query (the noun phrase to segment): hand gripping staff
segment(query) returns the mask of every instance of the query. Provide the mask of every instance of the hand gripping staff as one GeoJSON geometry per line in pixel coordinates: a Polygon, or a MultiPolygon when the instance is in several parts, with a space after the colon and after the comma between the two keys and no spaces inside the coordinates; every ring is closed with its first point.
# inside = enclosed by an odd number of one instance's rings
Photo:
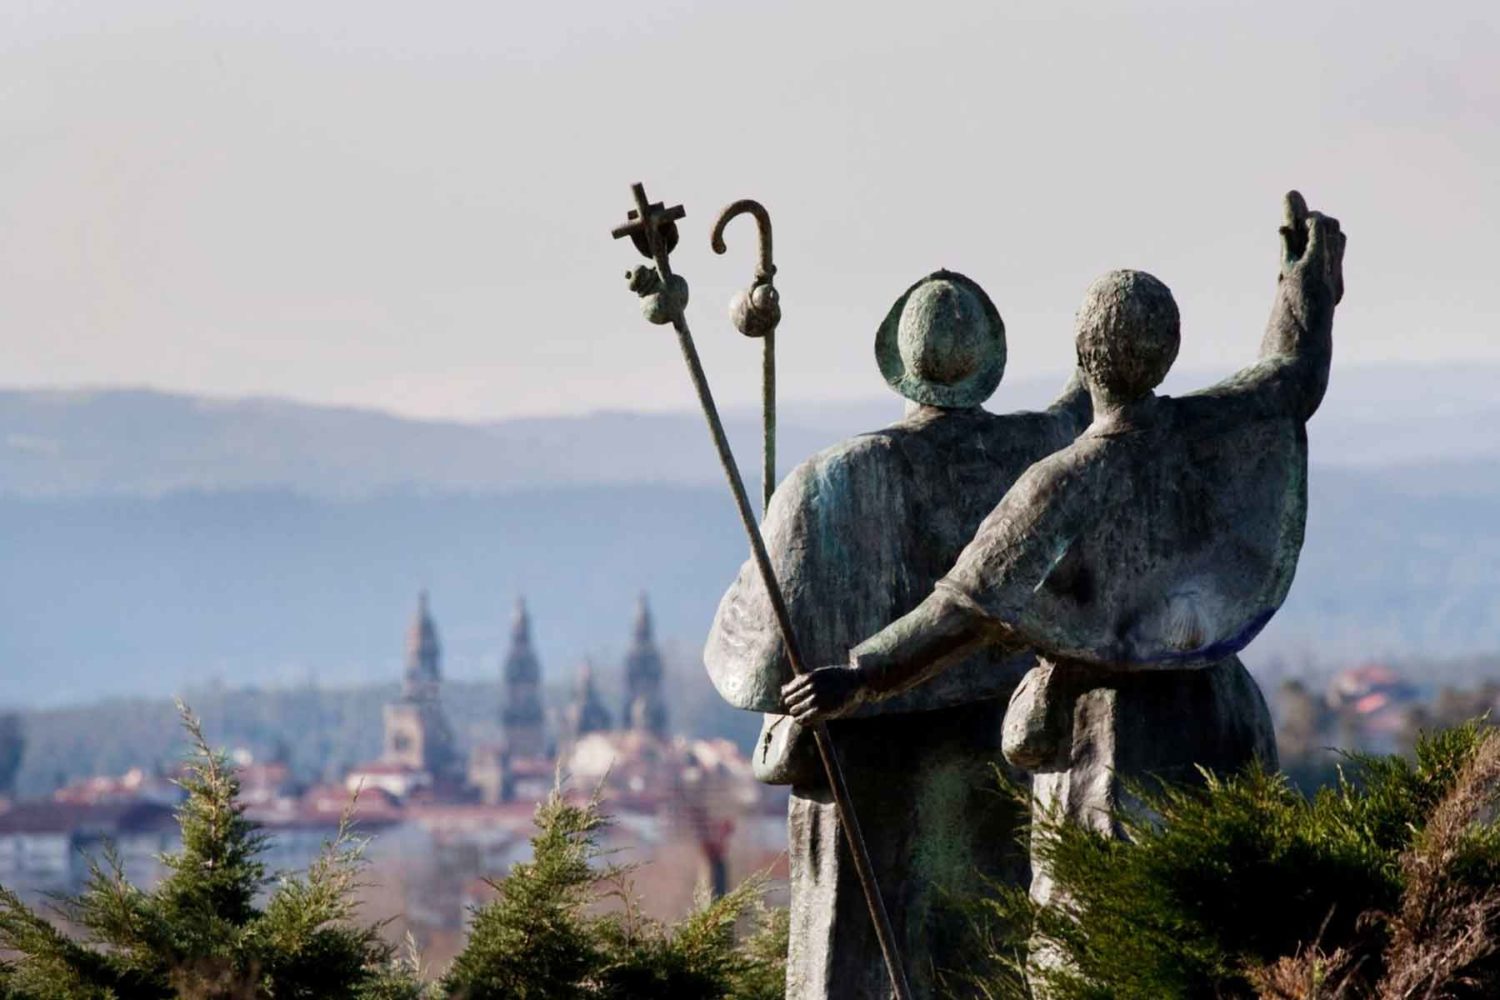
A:
{"type": "MultiPolygon", "coordinates": [[[[671,272],[668,256],[678,240],[676,221],[685,217],[683,206],[665,208],[663,202],[649,203],[642,184],[632,185],[636,207],[628,213],[628,221],[612,230],[613,238],[629,237],[639,252],[654,262],[654,267],[643,265],[626,273],[630,288],[647,300],[643,310],[648,320],[657,324],[669,323],[675,328],[680,346],[763,583],[768,593],[792,670],[798,675],[806,672],[784,600],[709,387],[685,317],[688,292],[686,281],[671,272]]],[[[820,722],[813,727],[815,740],[889,973],[896,1000],[911,1000],[911,991],[839,761],[825,724],[820,722]]],[[[769,264],[769,239],[763,241],[763,262],[769,264]]]]}

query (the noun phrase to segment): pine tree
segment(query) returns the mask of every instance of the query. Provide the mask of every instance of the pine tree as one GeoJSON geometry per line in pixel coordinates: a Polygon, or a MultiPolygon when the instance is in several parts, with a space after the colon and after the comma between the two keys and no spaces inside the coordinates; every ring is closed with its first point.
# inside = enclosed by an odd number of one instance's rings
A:
{"type": "Polygon", "coordinates": [[[677,925],[665,925],[641,915],[625,868],[603,863],[597,837],[606,823],[597,801],[570,803],[558,789],[537,809],[532,861],[515,865],[505,878],[492,882],[498,897],[475,910],[468,942],[442,983],[443,995],[466,1000],[767,1000],[785,996],[785,915],[757,907],[764,882],[752,878],[717,901],[702,900],[698,909],[677,925]],[[753,909],[758,930],[743,944],[736,943],[736,927],[753,909]],[[602,901],[616,906],[601,914],[595,912],[602,901]]]}
{"type": "Polygon", "coordinates": [[[0,950],[16,957],[0,964],[0,1000],[570,1000],[771,1000],[785,994],[786,913],[760,906],[763,882],[754,878],[672,926],[642,916],[628,882],[629,869],[603,863],[597,837],[606,822],[597,801],[574,805],[558,790],[538,807],[532,859],[494,883],[498,898],[476,910],[468,943],[440,984],[423,987],[415,959],[398,960],[375,926],[357,922],[354,899],[363,866],[363,842],[351,835],[347,820],[306,873],[271,879],[262,862],[266,836],[244,817],[238,780],[223,754],[210,748],[195,717],[181,710],[194,750],[180,782],[187,796],[177,812],[183,848],[163,859],[169,874],[150,892],[132,885],[113,852],[96,861],[82,892],[55,903],[62,923],[82,930],[74,939],[0,887],[0,950]],[[748,921],[756,929],[741,943],[735,930],[748,921]],[[612,898],[617,908],[595,912],[612,898]]]}
{"type": "Polygon", "coordinates": [[[55,902],[60,918],[83,931],[79,940],[65,935],[8,890],[0,889],[0,947],[17,956],[0,968],[0,995],[10,1000],[248,1000],[298,998],[325,1000],[416,1000],[422,995],[416,978],[380,939],[378,927],[356,922],[354,895],[362,866],[363,842],[351,835],[347,815],[336,836],[307,872],[271,881],[261,861],[266,837],[243,815],[238,778],[223,754],[210,747],[196,718],[178,706],[193,749],[180,783],[186,796],[177,813],[183,848],[163,858],[169,874],[149,892],[130,884],[113,851],[94,863],[82,892],[55,902]],[[256,901],[268,889],[263,907],[256,901]]]}
{"type": "Polygon", "coordinates": [[[1036,985],[1051,1000],[1167,1000],[1203,997],[1302,1000],[1500,997],[1500,786],[1500,733],[1474,723],[1422,738],[1413,759],[1351,754],[1335,786],[1305,798],[1283,776],[1256,770],[1191,788],[1137,789],[1146,810],[1120,815],[1129,839],[1111,839],[1055,816],[1040,819],[1032,845],[1052,871],[1063,903],[1040,909],[1020,890],[997,886],[973,907],[990,938],[987,966],[960,976],[992,997],[1027,998],[1036,985]],[[1026,955],[1040,942],[1060,961],[1026,968],[1026,955]]]}

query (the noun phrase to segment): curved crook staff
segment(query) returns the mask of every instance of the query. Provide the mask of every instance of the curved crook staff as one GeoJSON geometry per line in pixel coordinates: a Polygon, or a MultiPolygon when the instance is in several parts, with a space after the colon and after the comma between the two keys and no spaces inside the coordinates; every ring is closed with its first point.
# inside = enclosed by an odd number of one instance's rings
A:
{"type": "Polygon", "coordinates": [[[714,225],[711,238],[711,246],[715,253],[724,254],[727,249],[723,239],[723,233],[729,221],[742,214],[752,214],[756,220],[760,238],[760,248],[759,265],[756,273],[757,281],[763,280],[768,281],[774,276],[776,269],[772,260],[772,228],[768,212],[762,204],[753,199],[739,199],[722,210],[714,225]]]}
{"type": "Polygon", "coordinates": [[[730,306],[731,319],[737,329],[746,336],[763,339],[763,472],[763,513],[768,506],[776,483],[776,442],[775,331],[781,317],[779,294],[772,283],[776,269],[772,259],[772,232],[769,214],[763,205],[752,199],[742,199],[734,202],[721,211],[712,230],[711,247],[718,255],[726,252],[723,234],[728,222],[742,214],[750,214],[756,219],[759,233],[759,261],[751,288],[735,294],[730,306]]]}

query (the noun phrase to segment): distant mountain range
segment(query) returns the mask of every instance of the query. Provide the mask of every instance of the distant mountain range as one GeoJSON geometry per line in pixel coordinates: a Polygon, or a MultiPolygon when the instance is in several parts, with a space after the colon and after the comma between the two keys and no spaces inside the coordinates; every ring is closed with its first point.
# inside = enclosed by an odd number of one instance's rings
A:
{"type": "MultiPolygon", "coordinates": [[[[472,424],[410,420],[375,411],[322,407],[271,399],[215,400],[141,390],[0,390],[0,495],[21,498],[156,496],[187,491],[279,490],[322,499],[355,499],[387,494],[502,493],[526,489],[629,484],[718,485],[720,474],[698,414],[599,413],[472,424]]],[[[1500,464],[1500,366],[1352,367],[1337,371],[1327,401],[1312,425],[1314,462],[1372,470],[1424,465],[1463,484],[1476,474],[1488,489],[1500,464]]],[[[894,396],[860,403],[783,403],[780,452],[790,463],[848,435],[882,426],[900,417],[902,401],[894,396]]],[[[1061,386],[1060,378],[1006,381],[991,403],[997,411],[1044,407],[1061,386]]],[[[757,468],[759,414],[731,411],[725,420],[748,473],[757,468]]],[[[1168,391],[1186,391],[1213,381],[1206,373],[1186,373],[1168,382],[1168,391]]]]}
{"type": "MultiPolygon", "coordinates": [[[[213,679],[233,684],[384,682],[398,671],[402,634],[418,587],[430,587],[452,676],[491,677],[502,653],[511,600],[525,592],[532,606],[545,667],[562,677],[590,653],[608,663],[623,650],[636,590],[650,589],[663,634],[691,654],[745,551],[698,415],[608,413],[475,424],[421,422],[379,413],[264,400],[218,401],[136,390],[9,391],[0,399],[0,703],[53,704],[135,693],[158,695],[213,679]]],[[[1314,466],[1308,543],[1288,606],[1246,656],[1251,661],[1460,655],[1500,651],[1500,366],[1341,368],[1310,430],[1314,466]]],[[[858,403],[783,405],[783,468],[839,438],[898,418],[899,398],[858,403]]],[[[993,404],[1004,409],[1040,407],[1057,390],[1058,380],[1005,383],[993,404]]],[[[738,412],[727,421],[748,473],[758,464],[758,414],[738,412]]],[[[1187,374],[1167,388],[1180,392],[1210,380],[1187,374]]]]}

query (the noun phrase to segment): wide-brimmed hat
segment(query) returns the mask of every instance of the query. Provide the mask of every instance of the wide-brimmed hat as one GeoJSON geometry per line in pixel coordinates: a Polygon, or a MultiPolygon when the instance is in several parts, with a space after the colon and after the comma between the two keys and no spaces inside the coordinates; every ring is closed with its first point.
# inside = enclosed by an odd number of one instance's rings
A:
{"type": "Polygon", "coordinates": [[[1003,376],[1007,353],[1004,325],[996,306],[978,284],[961,274],[940,269],[914,284],[894,303],[878,330],[875,345],[877,363],[885,380],[903,396],[919,403],[943,407],[967,407],[979,405],[992,394],[1003,376]]]}

